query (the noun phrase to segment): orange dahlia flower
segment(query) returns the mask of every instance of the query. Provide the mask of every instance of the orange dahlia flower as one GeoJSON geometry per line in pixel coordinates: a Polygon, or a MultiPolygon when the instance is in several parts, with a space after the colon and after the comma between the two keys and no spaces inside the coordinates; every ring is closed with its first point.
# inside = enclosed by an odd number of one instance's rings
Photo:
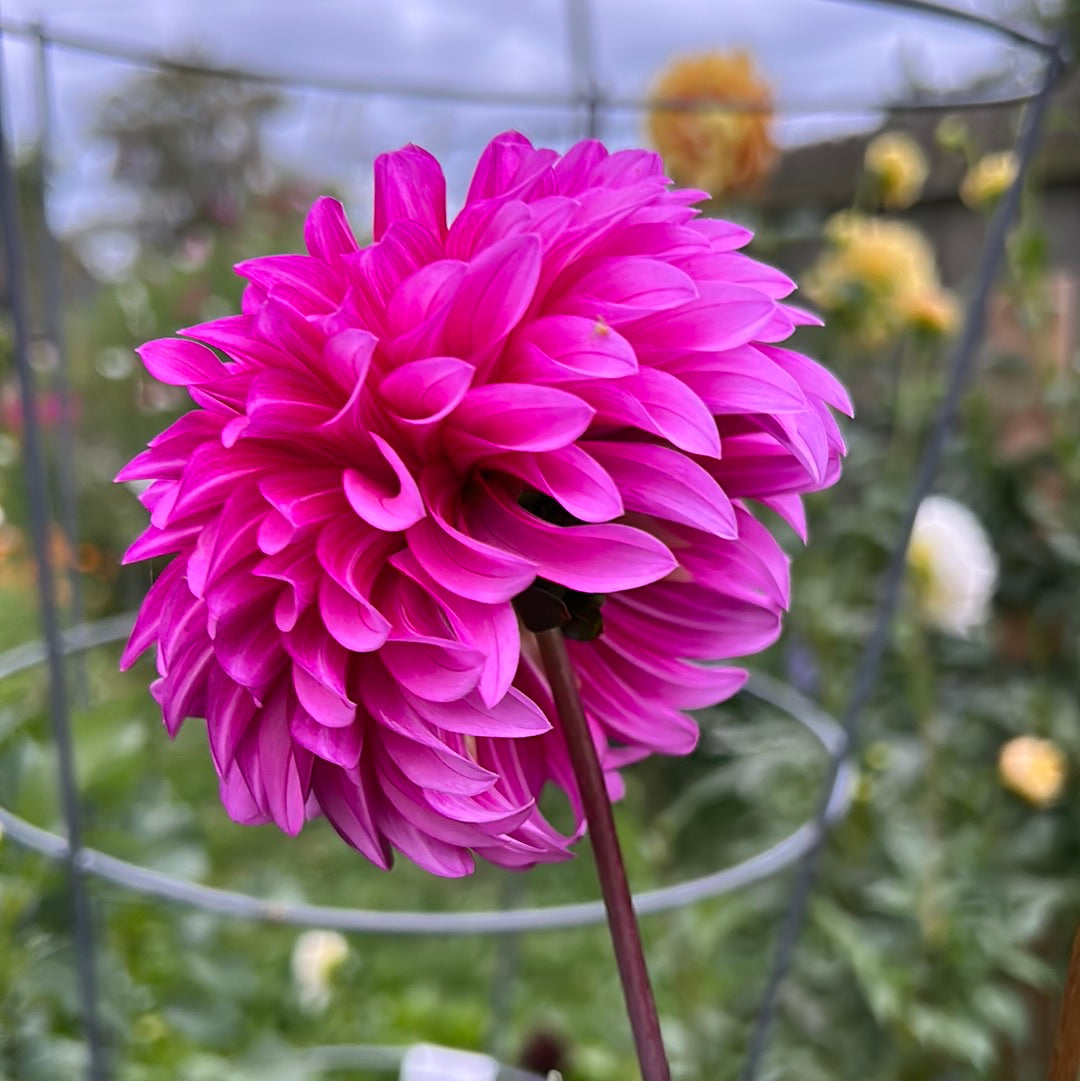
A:
{"type": "Polygon", "coordinates": [[[770,172],[778,156],[772,137],[771,89],[758,72],[749,54],[742,49],[729,53],[708,53],[676,59],[660,76],[653,89],[654,105],[648,116],[648,136],[662,156],[668,171],[678,184],[705,189],[716,198],[739,196],[757,188],[770,172]],[[684,108],[671,107],[686,103],[684,108]]]}

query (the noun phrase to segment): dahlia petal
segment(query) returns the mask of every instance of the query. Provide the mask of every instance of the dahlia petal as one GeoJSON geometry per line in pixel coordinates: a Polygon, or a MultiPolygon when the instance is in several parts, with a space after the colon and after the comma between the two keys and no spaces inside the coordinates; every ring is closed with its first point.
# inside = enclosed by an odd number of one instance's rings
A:
{"type": "Polygon", "coordinates": [[[613,321],[675,307],[698,298],[698,290],[689,276],[667,262],[645,256],[617,256],[585,260],[560,276],[546,302],[546,309],[593,319],[600,318],[613,321]]]}
{"type": "Polygon", "coordinates": [[[690,453],[720,457],[720,442],[714,418],[700,398],[678,378],[660,370],[643,368],[636,373],[618,380],[573,384],[573,390],[595,408],[597,414],[594,426],[613,427],[631,426],[664,438],[677,447],[690,453]]]}
{"type": "Polygon", "coordinates": [[[627,224],[603,238],[591,249],[595,254],[608,256],[631,255],[650,255],[670,261],[680,266],[685,258],[710,251],[708,240],[691,226],[667,220],[661,220],[627,224]]]}
{"type": "Polygon", "coordinates": [[[610,379],[632,374],[638,370],[637,358],[629,342],[601,320],[573,315],[548,315],[532,321],[515,336],[510,364],[513,370],[525,375],[532,374],[544,376],[548,382],[579,378],[610,379]]]}
{"type": "Polygon", "coordinates": [[[363,730],[360,723],[355,721],[345,726],[329,727],[312,717],[306,709],[300,708],[292,710],[289,721],[289,733],[292,740],[317,758],[345,769],[354,769],[359,761],[363,745],[363,730]]]}
{"type": "Polygon", "coordinates": [[[334,415],[335,410],[316,386],[296,373],[284,371],[264,371],[252,380],[246,404],[247,418],[255,435],[270,435],[293,432],[305,432],[325,422],[334,415]]]}
{"type": "Polygon", "coordinates": [[[737,249],[745,246],[752,240],[754,235],[752,231],[735,223],[715,218],[701,218],[694,221],[693,227],[707,238],[713,251],[728,251],[737,249]]]}
{"type": "Polygon", "coordinates": [[[758,501],[773,511],[790,526],[799,538],[806,544],[808,537],[808,527],[805,509],[801,496],[796,493],[767,496],[759,496],[758,501]]]}
{"type": "Polygon", "coordinates": [[[156,380],[169,385],[182,386],[208,383],[227,374],[227,370],[210,350],[199,344],[178,339],[158,339],[139,347],[136,351],[147,370],[156,380]]]}
{"type": "Polygon", "coordinates": [[[185,562],[178,558],[168,565],[153,583],[146,595],[137,616],[120,660],[120,670],[128,670],[135,662],[153,643],[157,637],[162,618],[167,608],[170,595],[181,581],[185,562]]]}
{"type": "Polygon", "coordinates": [[[214,659],[213,645],[205,638],[195,644],[177,660],[173,671],[168,679],[159,681],[168,690],[161,701],[164,723],[170,737],[175,738],[186,718],[196,716],[202,711],[199,707],[200,703],[205,703],[207,678],[214,659]]]}
{"type": "Polygon", "coordinates": [[[421,265],[395,285],[386,308],[387,337],[392,338],[396,354],[404,361],[426,356],[424,345],[435,342],[442,334],[454,295],[465,275],[468,264],[458,260],[440,258],[421,265]]]}
{"type": "Polygon", "coordinates": [[[693,254],[687,258],[678,260],[679,267],[694,279],[736,283],[753,287],[774,300],[781,299],[791,294],[796,288],[794,281],[777,269],[761,263],[739,252],[706,252],[693,254]]]}
{"type": "Polygon", "coordinates": [[[407,536],[409,547],[426,572],[463,597],[489,602],[507,601],[527,587],[537,575],[535,564],[496,547],[476,540],[431,519],[425,519],[408,529],[407,536]]]}
{"type": "Polygon", "coordinates": [[[492,245],[470,262],[458,286],[447,316],[444,330],[445,352],[468,359],[503,339],[518,323],[530,305],[540,274],[541,252],[539,239],[532,234],[507,238],[492,245]],[[485,313],[482,319],[477,318],[478,311],[485,313]]]}
{"type": "MultiPolygon", "coordinates": [[[[379,774],[387,801],[407,820],[433,838],[449,843],[470,847],[479,844],[488,843],[503,833],[511,831],[527,819],[533,808],[532,804],[508,810],[501,806],[486,806],[483,801],[484,793],[479,797],[460,796],[435,789],[425,789],[411,782],[396,763],[383,756],[379,764],[379,774]]],[[[490,797],[494,794],[490,789],[486,795],[490,797]]]]}
{"type": "Polygon", "coordinates": [[[541,576],[572,589],[605,594],[654,582],[671,572],[678,564],[663,542],[642,531],[625,525],[589,525],[565,527],[554,526],[528,513],[501,495],[492,492],[491,497],[470,507],[468,515],[472,532],[480,538],[534,561],[541,576]]]}
{"type": "Polygon", "coordinates": [[[221,666],[232,679],[253,691],[265,687],[282,663],[279,634],[273,620],[273,603],[264,601],[237,607],[230,601],[224,601],[225,611],[218,618],[214,636],[215,653],[221,666]]]}
{"type": "Polygon", "coordinates": [[[455,767],[455,761],[464,764],[470,761],[448,751],[438,754],[431,749],[390,731],[384,731],[381,736],[382,745],[408,779],[420,787],[433,789],[467,797],[477,795],[490,789],[499,781],[498,775],[473,764],[476,771],[467,772],[455,767]]]}
{"type": "Polygon", "coordinates": [[[322,578],[319,589],[319,610],[327,631],[336,641],[352,652],[365,653],[380,649],[387,640],[390,630],[390,624],[366,599],[354,596],[341,587],[332,578],[322,578]]]}
{"type": "Polygon", "coordinates": [[[795,379],[807,394],[812,394],[833,408],[850,417],[854,412],[850,398],[841,384],[829,371],[812,359],[792,350],[771,346],[760,346],[761,352],[772,359],[794,379],[795,379]]]}
{"type": "Polygon", "coordinates": [[[613,479],[627,509],[688,525],[719,537],[733,538],[738,535],[735,511],[727,495],[706,470],[689,458],[671,449],[656,445],[612,442],[591,442],[585,445],[613,479]]]}
{"type": "Polygon", "coordinates": [[[271,368],[282,366],[287,369],[296,366],[296,362],[280,349],[259,337],[256,332],[255,321],[253,315],[244,315],[224,317],[183,329],[180,333],[187,337],[219,350],[246,368],[271,368]]]}
{"type": "Polygon", "coordinates": [[[292,540],[296,532],[296,528],[290,520],[277,510],[271,509],[264,517],[259,526],[257,534],[257,543],[259,550],[268,555],[275,554],[283,550],[292,540]]]}
{"type": "Polygon", "coordinates": [[[639,356],[669,349],[674,342],[683,350],[723,351],[744,344],[761,335],[760,331],[774,319],[778,310],[776,303],[754,288],[724,283],[703,283],[699,284],[700,298],[620,325],[619,329],[633,344],[639,356]]]}
{"type": "MultiPolygon", "coordinates": [[[[513,200],[503,202],[496,207],[486,201],[465,206],[452,223],[447,236],[446,255],[454,259],[469,260],[486,248],[509,236],[527,232],[541,232],[537,225],[534,209],[524,201],[513,200]]],[[[560,206],[570,200],[559,200],[560,206]]]]}
{"type": "Polygon", "coordinates": [[[332,197],[322,196],[315,200],[305,221],[304,230],[305,245],[312,256],[332,264],[342,256],[355,252],[358,246],[341,203],[332,197]]]}
{"type": "Polygon", "coordinates": [[[721,592],[772,607],[787,608],[790,600],[790,560],[766,528],[742,507],[736,509],[738,524],[738,539],[734,541],[714,538],[692,537],[679,551],[681,565],[694,581],[721,592]]]}
{"type": "Polygon", "coordinates": [[[292,667],[292,684],[300,705],[313,721],[324,727],[335,728],[345,728],[353,725],[356,718],[356,706],[319,681],[303,667],[294,663],[292,667]]]}
{"type": "Polygon", "coordinates": [[[522,164],[536,153],[530,141],[518,132],[506,132],[493,139],[481,154],[466,196],[466,205],[505,193],[514,177],[518,174],[522,164]]]}
{"type": "Polygon", "coordinates": [[[269,295],[254,318],[254,331],[263,341],[271,342],[291,359],[286,366],[300,371],[318,373],[326,335],[315,324],[306,318],[306,313],[293,298],[283,293],[275,292],[269,295]]]}
{"type": "Polygon", "coordinates": [[[406,549],[395,553],[390,560],[395,567],[411,578],[438,600],[457,637],[481,651],[484,661],[477,689],[485,705],[493,706],[501,700],[507,692],[517,670],[520,653],[520,631],[516,614],[511,605],[505,603],[487,604],[456,595],[424,570],[414,553],[406,549]]]}
{"type": "Polygon", "coordinates": [[[620,595],[618,618],[634,629],[635,636],[672,650],[675,655],[687,658],[711,660],[744,655],[762,650],[773,644],[781,631],[780,611],[699,587],[689,591],[668,583],[658,583],[648,589],[620,595]]]}
{"type": "Polygon", "coordinates": [[[356,388],[364,385],[377,341],[376,337],[367,330],[348,328],[335,333],[327,339],[323,349],[323,357],[327,370],[334,375],[340,386],[349,391],[352,401],[356,388]]]}
{"type": "Polygon", "coordinates": [[[388,531],[402,531],[419,521],[426,513],[416,481],[396,451],[379,435],[370,432],[371,438],[389,469],[378,470],[383,476],[374,476],[356,469],[346,469],[344,475],[344,492],[349,504],[359,517],[376,528],[388,531]]]}
{"type": "Polygon", "coordinates": [[[237,748],[255,714],[257,707],[256,702],[248,689],[228,678],[220,668],[211,671],[209,676],[207,730],[209,743],[216,768],[221,777],[227,776],[233,764],[237,748]]]}
{"type": "Polygon", "coordinates": [[[322,527],[316,543],[316,560],[319,568],[355,599],[365,600],[369,597],[373,580],[390,555],[401,546],[401,539],[393,534],[384,533],[371,529],[351,516],[345,516],[331,520],[322,527]]]}
{"type": "Polygon", "coordinates": [[[390,372],[380,385],[379,390],[384,402],[396,416],[410,424],[431,424],[444,418],[463,400],[475,374],[475,367],[455,357],[431,357],[404,364],[390,372]]]}
{"type": "Polygon", "coordinates": [[[596,523],[609,521],[622,515],[625,507],[617,483],[601,464],[580,447],[569,445],[561,448],[541,453],[512,452],[487,458],[487,466],[519,477],[536,490],[550,496],[574,517],[584,522],[596,523]]]}
{"type": "Polygon", "coordinates": [[[338,306],[346,290],[346,283],[342,275],[323,260],[302,255],[271,255],[244,261],[234,267],[237,274],[268,292],[283,287],[298,295],[315,310],[331,310],[338,306]]]}
{"type": "Polygon", "coordinates": [[[403,688],[403,696],[421,718],[437,728],[477,737],[518,738],[540,735],[551,730],[551,723],[541,709],[523,693],[512,687],[498,703],[488,707],[477,694],[467,694],[456,700],[442,702],[411,693],[408,688],[403,688]]]}
{"type": "Polygon", "coordinates": [[[754,346],[746,346],[725,353],[707,354],[690,354],[665,366],[665,370],[675,375],[697,394],[714,415],[746,413],[782,413],[805,412],[808,406],[807,400],[797,381],[754,346]]]}
{"type": "Polygon", "coordinates": [[[409,548],[427,574],[461,596],[482,602],[495,603],[509,600],[528,586],[536,576],[537,569],[534,563],[470,536],[456,528],[450,522],[451,505],[450,484],[445,470],[429,468],[421,477],[423,497],[430,515],[407,530],[406,537],[409,548]]]}
{"type": "Polygon", "coordinates": [[[315,681],[331,690],[342,698],[352,700],[346,687],[346,677],[349,655],[346,650],[326,629],[321,619],[313,612],[309,611],[299,619],[295,628],[283,637],[284,648],[293,662],[307,670],[315,681]]]}
{"type": "Polygon", "coordinates": [[[346,504],[342,489],[342,478],[338,469],[309,467],[305,470],[283,471],[264,477],[258,483],[258,490],[269,504],[288,522],[297,529],[345,512],[346,504]]]}
{"type": "Polygon", "coordinates": [[[407,690],[430,702],[451,702],[460,699],[476,687],[483,664],[483,657],[476,649],[451,640],[429,637],[415,636],[408,638],[388,640],[379,652],[379,656],[393,677],[407,690]]]}
{"type": "Polygon", "coordinates": [[[654,648],[647,648],[620,634],[618,620],[611,620],[605,628],[603,640],[592,645],[605,656],[607,665],[642,699],[657,695],[670,705],[680,709],[698,709],[713,706],[731,697],[745,685],[749,674],[743,669],[727,667],[698,665],[660,655],[654,648]]]}
{"type": "Polygon", "coordinates": [[[316,761],[313,767],[312,784],[322,811],[332,826],[347,843],[359,851],[374,864],[384,870],[388,870],[393,862],[390,846],[376,825],[371,804],[377,807],[381,801],[377,795],[371,795],[356,770],[346,771],[329,763],[316,761]]]}
{"type": "Polygon", "coordinates": [[[392,844],[417,866],[441,877],[455,878],[467,876],[475,870],[475,861],[466,849],[439,840],[415,826],[397,811],[380,814],[379,824],[381,831],[392,844]]]}
{"type": "Polygon", "coordinates": [[[700,737],[700,730],[695,721],[684,713],[653,699],[647,713],[641,710],[640,699],[633,689],[625,684],[595,651],[580,643],[568,643],[574,664],[582,675],[582,697],[586,708],[623,742],[647,747],[651,750],[669,754],[688,754],[695,748],[700,737]]]}
{"type": "Polygon", "coordinates": [[[124,565],[181,551],[198,536],[202,529],[202,524],[197,523],[177,528],[161,529],[151,526],[126,550],[120,562],[124,565]]]}
{"type": "Polygon", "coordinates": [[[227,774],[221,777],[219,787],[220,798],[227,813],[234,822],[244,825],[264,824],[272,820],[254,799],[246,782],[238,767],[233,767],[227,774]]]}
{"type": "Polygon", "coordinates": [[[375,188],[373,236],[376,242],[381,239],[389,226],[399,220],[413,221],[425,226],[442,239],[446,236],[446,183],[439,163],[431,154],[417,146],[410,144],[400,150],[377,156],[374,165],[375,188]]]}
{"type": "Polygon", "coordinates": [[[470,389],[448,419],[448,432],[462,457],[480,456],[495,448],[523,451],[547,451],[565,447],[585,432],[596,412],[577,395],[551,387],[504,383],[487,385],[470,389]]]}
{"type": "Polygon", "coordinates": [[[300,832],[306,817],[307,788],[298,757],[309,764],[309,753],[294,746],[290,736],[287,714],[287,700],[284,691],[279,691],[268,700],[260,714],[258,724],[249,726],[237,748],[235,760],[256,802],[282,831],[294,836],[300,832]]]}

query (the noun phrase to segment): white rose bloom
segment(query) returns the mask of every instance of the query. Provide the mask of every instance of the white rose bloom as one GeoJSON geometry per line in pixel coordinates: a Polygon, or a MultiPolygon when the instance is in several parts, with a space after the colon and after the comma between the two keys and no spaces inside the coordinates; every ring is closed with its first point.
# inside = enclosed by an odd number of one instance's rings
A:
{"type": "Polygon", "coordinates": [[[348,956],[349,949],[346,939],[335,931],[313,930],[302,933],[297,938],[292,955],[291,964],[293,977],[301,1004],[307,1009],[317,1012],[325,1009],[330,999],[330,977],[348,956]]]}
{"type": "Polygon", "coordinates": [[[986,532],[979,520],[967,507],[948,497],[930,496],[923,500],[918,510],[907,554],[908,567],[914,572],[920,612],[927,623],[946,633],[964,637],[986,622],[998,575],[998,561],[986,532]]]}

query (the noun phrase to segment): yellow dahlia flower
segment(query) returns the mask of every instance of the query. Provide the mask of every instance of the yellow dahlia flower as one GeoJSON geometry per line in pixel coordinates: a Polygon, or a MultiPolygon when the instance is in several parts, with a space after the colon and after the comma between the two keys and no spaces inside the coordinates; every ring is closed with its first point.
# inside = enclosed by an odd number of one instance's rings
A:
{"type": "Polygon", "coordinates": [[[907,224],[848,211],[834,215],[825,226],[827,246],[806,279],[807,294],[842,327],[846,327],[865,346],[881,346],[908,328],[947,334],[958,320],[954,297],[940,286],[934,252],[922,233],[907,224]]]}
{"type": "Polygon", "coordinates": [[[660,76],[651,93],[656,102],[647,119],[650,140],[662,156],[669,174],[678,184],[705,189],[716,198],[735,196],[754,190],[770,172],[778,155],[772,139],[771,89],[757,71],[750,55],[741,49],[730,53],[708,53],[676,59],[660,76]],[[663,106],[681,102],[694,108],[678,109],[663,106]]]}

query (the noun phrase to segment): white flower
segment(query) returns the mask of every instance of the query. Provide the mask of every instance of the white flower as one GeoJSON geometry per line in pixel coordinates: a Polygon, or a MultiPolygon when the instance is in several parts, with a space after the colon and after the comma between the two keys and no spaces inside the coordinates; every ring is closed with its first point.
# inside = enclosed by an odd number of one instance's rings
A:
{"type": "Polygon", "coordinates": [[[930,496],[923,501],[918,510],[907,554],[908,567],[914,572],[920,612],[927,623],[949,634],[965,636],[986,622],[998,575],[998,561],[982,524],[967,507],[945,496],[930,496]]]}
{"type": "Polygon", "coordinates": [[[302,1007],[314,1011],[321,1011],[330,1003],[330,977],[348,956],[349,949],[346,939],[335,931],[313,930],[298,935],[292,954],[291,964],[293,977],[302,1007]]]}

